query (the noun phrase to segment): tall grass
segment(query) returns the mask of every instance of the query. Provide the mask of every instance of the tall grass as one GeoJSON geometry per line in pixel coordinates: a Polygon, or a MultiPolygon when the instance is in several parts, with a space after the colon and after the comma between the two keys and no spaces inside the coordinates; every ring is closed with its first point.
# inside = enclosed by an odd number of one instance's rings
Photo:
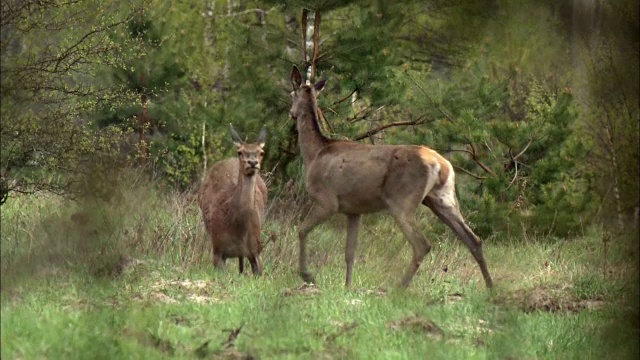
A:
{"type": "Polygon", "coordinates": [[[638,356],[638,240],[637,234],[615,236],[595,227],[587,228],[583,237],[565,241],[531,233],[521,239],[495,236],[484,240],[484,252],[497,288],[491,294],[485,289],[479,269],[468,250],[426,209],[419,209],[420,225],[433,247],[407,292],[394,288],[410,262],[411,250],[391,218],[383,213],[363,217],[352,289],[344,289],[346,220],[339,215],[314,230],[308,237],[309,264],[319,284],[315,287],[303,287],[297,273],[297,227],[309,207],[303,189],[295,183],[271,193],[263,234],[265,275],[259,278],[238,275],[235,265],[215,272],[211,264],[211,247],[202,223],[194,193],[167,192],[134,172],[111,190],[115,193],[108,201],[87,197],[73,203],[54,196],[15,197],[3,206],[1,222],[2,326],[2,358],[207,358],[224,357],[295,358],[443,358],[633,358],[638,356]]]}

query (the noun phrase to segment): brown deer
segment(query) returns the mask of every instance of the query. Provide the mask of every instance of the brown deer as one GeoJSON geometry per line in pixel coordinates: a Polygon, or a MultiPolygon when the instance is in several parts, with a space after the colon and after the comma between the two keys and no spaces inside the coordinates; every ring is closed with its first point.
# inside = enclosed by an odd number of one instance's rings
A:
{"type": "Polygon", "coordinates": [[[250,144],[244,143],[231,125],[230,130],[232,139],[237,148],[238,157],[226,159],[216,163],[211,169],[207,177],[203,180],[198,193],[198,199],[206,230],[212,242],[213,252],[213,264],[216,269],[224,267],[226,259],[235,257],[239,258],[239,272],[243,274],[244,266],[244,257],[248,258],[254,274],[261,275],[263,270],[260,255],[261,250],[260,235],[264,217],[264,211],[267,200],[267,188],[259,173],[264,150],[266,135],[266,129],[262,127],[256,143],[250,144]]]}
{"type": "Polygon", "coordinates": [[[361,215],[386,209],[390,212],[413,249],[413,258],[400,284],[405,289],[410,283],[424,257],[429,253],[431,246],[418,228],[415,213],[420,204],[426,205],[466,244],[480,267],[487,287],[492,288],[492,282],[482,251],[481,241],[466,224],[460,212],[454,185],[454,172],[451,164],[435,151],[423,146],[397,145],[373,145],[330,139],[321,133],[318,121],[319,113],[316,100],[317,94],[324,87],[325,81],[304,86],[299,69],[294,65],[291,77],[293,87],[291,117],[297,121],[298,139],[302,158],[306,168],[306,189],[313,202],[313,206],[299,229],[299,272],[305,282],[315,282],[307,268],[305,246],[308,233],[335,213],[342,213],[347,216],[346,265],[346,287],[350,286],[361,215]]]}

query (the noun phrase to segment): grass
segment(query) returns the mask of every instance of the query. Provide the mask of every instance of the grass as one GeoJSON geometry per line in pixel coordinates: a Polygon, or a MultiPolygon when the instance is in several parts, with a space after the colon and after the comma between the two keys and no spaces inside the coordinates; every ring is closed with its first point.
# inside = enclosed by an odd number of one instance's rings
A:
{"type": "Polygon", "coordinates": [[[612,239],[604,257],[603,233],[594,227],[573,240],[539,238],[515,239],[485,239],[484,251],[497,288],[492,292],[486,290],[479,271],[469,252],[426,212],[421,210],[423,229],[434,246],[407,291],[394,288],[409,262],[410,250],[390,218],[380,214],[364,218],[351,290],[344,287],[344,253],[345,222],[340,216],[310,233],[309,250],[311,268],[319,284],[305,287],[296,273],[297,256],[296,215],[272,212],[264,230],[264,277],[237,274],[237,261],[229,261],[227,271],[217,272],[211,268],[209,249],[193,199],[186,196],[165,196],[146,190],[122,194],[122,201],[110,204],[80,203],[70,205],[54,197],[17,198],[3,206],[2,223],[1,358],[6,359],[76,358],[81,359],[195,359],[199,358],[326,359],[620,359],[638,358],[638,235],[612,239]]]}

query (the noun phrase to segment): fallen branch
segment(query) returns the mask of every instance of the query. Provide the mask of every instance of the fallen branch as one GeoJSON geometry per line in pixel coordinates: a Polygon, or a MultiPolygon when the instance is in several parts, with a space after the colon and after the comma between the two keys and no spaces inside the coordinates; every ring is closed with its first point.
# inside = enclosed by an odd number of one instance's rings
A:
{"type": "Polygon", "coordinates": [[[234,343],[236,339],[240,333],[242,328],[243,328],[244,324],[243,324],[238,327],[239,328],[232,329],[226,342],[223,344],[226,349],[230,348],[234,346],[234,343]]]}
{"type": "Polygon", "coordinates": [[[354,329],[360,325],[355,321],[347,324],[343,324],[337,332],[333,334],[331,334],[327,336],[325,341],[330,342],[332,342],[340,336],[341,336],[351,330],[354,329]]]}

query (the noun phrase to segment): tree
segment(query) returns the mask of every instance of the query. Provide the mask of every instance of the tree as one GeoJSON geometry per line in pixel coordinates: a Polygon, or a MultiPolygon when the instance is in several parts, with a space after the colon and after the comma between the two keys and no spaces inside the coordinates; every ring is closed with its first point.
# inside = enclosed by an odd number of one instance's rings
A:
{"type": "Polygon", "coordinates": [[[574,79],[581,117],[580,130],[585,133],[589,146],[587,163],[598,175],[595,188],[602,200],[600,215],[605,224],[612,220],[618,230],[624,230],[632,218],[637,226],[640,203],[640,175],[638,166],[640,141],[640,113],[638,101],[640,94],[640,65],[638,51],[640,40],[637,29],[640,22],[639,9],[635,1],[604,2],[595,8],[591,2],[575,1],[572,22],[572,34],[573,60],[576,71],[574,79]]]}
{"type": "Polygon", "coordinates": [[[98,105],[123,101],[129,99],[119,89],[94,82],[94,76],[104,64],[118,66],[122,64],[122,57],[118,52],[118,45],[111,41],[109,34],[124,26],[139,11],[137,6],[119,6],[98,1],[52,1],[38,2],[2,0],[1,27],[1,110],[0,135],[2,143],[2,154],[0,160],[0,205],[5,202],[13,192],[29,194],[42,191],[71,195],[78,189],[75,185],[83,182],[77,175],[95,170],[100,156],[114,154],[122,131],[110,128],[96,131],[89,116],[98,105]]]}

